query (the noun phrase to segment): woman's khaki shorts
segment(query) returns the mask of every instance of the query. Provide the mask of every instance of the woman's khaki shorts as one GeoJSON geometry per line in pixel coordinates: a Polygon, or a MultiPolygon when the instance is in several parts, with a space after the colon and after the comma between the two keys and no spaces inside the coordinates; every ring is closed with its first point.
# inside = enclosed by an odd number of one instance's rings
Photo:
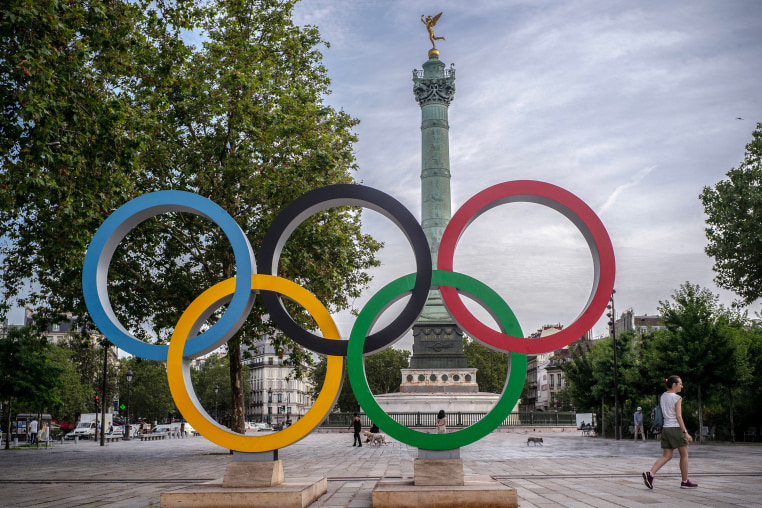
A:
{"type": "Polygon", "coordinates": [[[688,446],[688,441],[685,435],[679,427],[662,428],[661,439],[661,449],[676,449],[684,446],[688,446]]]}

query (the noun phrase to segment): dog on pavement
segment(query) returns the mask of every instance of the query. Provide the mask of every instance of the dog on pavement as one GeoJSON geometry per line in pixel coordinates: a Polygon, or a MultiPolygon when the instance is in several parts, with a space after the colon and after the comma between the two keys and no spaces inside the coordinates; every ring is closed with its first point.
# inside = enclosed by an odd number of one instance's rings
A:
{"type": "Polygon", "coordinates": [[[366,442],[372,445],[379,446],[382,444],[387,444],[386,439],[386,435],[382,433],[372,433],[367,431],[363,433],[366,437],[366,442]]]}
{"type": "Polygon", "coordinates": [[[528,447],[531,442],[533,446],[537,446],[538,445],[543,446],[543,439],[542,437],[536,438],[538,437],[529,437],[527,440],[527,445],[528,447]]]}

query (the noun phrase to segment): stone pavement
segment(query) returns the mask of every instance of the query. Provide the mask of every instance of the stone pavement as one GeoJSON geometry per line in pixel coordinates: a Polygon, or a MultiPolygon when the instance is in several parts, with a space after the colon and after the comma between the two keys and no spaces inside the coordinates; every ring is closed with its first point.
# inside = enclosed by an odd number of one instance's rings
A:
{"type": "MultiPolygon", "coordinates": [[[[520,507],[580,506],[608,507],[633,506],[672,507],[710,506],[715,507],[762,506],[762,446],[755,444],[693,444],[690,448],[690,478],[700,486],[694,490],[681,489],[677,459],[673,459],[657,474],[654,491],[646,489],[640,476],[662,452],[657,441],[637,442],[581,437],[578,433],[520,432],[495,432],[461,451],[466,475],[487,475],[517,489],[520,507]],[[544,446],[526,446],[527,435],[544,437],[544,446]]],[[[135,441],[114,443],[101,447],[91,442],[59,444],[50,449],[0,450],[0,507],[86,506],[139,507],[158,507],[161,492],[182,488],[197,483],[221,478],[230,455],[227,451],[201,437],[145,442],[135,441]]],[[[416,449],[396,442],[381,448],[367,446],[352,448],[352,433],[314,433],[279,452],[287,479],[303,476],[327,476],[328,492],[314,503],[313,507],[371,507],[371,491],[380,478],[412,477],[416,449]]]]}

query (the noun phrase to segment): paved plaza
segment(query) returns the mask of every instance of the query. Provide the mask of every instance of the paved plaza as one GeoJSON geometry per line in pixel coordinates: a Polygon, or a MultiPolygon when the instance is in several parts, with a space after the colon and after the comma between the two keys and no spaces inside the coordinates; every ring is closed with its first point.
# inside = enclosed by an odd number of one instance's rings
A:
{"type": "MultiPolygon", "coordinates": [[[[661,453],[658,441],[638,442],[581,437],[578,433],[534,432],[530,431],[496,432],[461,450],[466,475],[488,476],[517,489],[520,507],[572,506],[617,507],[762,506],[762,446],[755,444],[693,444],[690,448],[690,478],[700,486],[694,490],[681,489],[677,459],[673,459],[656,477],[654,491],[645,487],[640,475],[661,453]],[[527,436],[543,437],[544,446],[527,446],[527,436]]],[[[49,449],[0,450],[0,507],[73,507],[78,506],[159,507],[161,493],[220,478],[231,457],[227,451],[201,437],[144,442],[136,441],[112,443],[103,447],[91,442],[58,444],[49,449]]],[[[328,492],[311,505],[317,507],[370,507],[372,490],[380,478],[411,478],[417,450],[399,442],[380,447],[352,448],[352,433],[314,433],[279,452],[287,480],[308,476],[327,476],[328,492]]]]}

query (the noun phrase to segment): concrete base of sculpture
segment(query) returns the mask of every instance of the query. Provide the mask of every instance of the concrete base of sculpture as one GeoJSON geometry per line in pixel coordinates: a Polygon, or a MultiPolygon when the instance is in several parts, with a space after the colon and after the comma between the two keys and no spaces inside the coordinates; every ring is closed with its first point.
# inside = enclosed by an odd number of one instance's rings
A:
{"type": "Polygon", "coordinates": [[[285,480],[282,463],[282,461],[278,460],[263,462],[255,462],[235,461],[229,461],[226,467],[225,475],[223,480],[222,487],[229,488],[254,487],[270,487],[282,484],[285,480]]]}
{"type": "Polygon", "coordinates": [[[463,485],[445,486],[439,485],[421,486],[415,485],[412,480],[380,480],[372,493],[372,504],[374,508],[442,508],[456,506],[460,508],[514,508],[518,506],[516,489],[510,488],[488,477],[484,478],[467,478],[463,485]]]}
{"type": "Polygon", "coordinates": [[[287,481],[273,487],[243,487],[239,488],[229,487],[223,487],[221,480],[201,484],[161,494],[161,508],[176,507],[191,508],[210,507],[220,507],[227,508],[247,506],[290,508],[305,508],[327,492],[327,478],[312,477],[296,479],[292,481],[287,481]]]}
{"type": "Polygon", "coordinates": [[[460,486],[464,485],[464,476],[462,459],[426,459],[416,458],[414,462],[414,480],[413,482],[415,486],[460,486]]]}
{"type": "Polygon", "coordinates": [[[414,480],[380,480],[372,494],[372,503],[374,508],[401,508],[468,507],[479,508],[502,507],[518,507],[516,490],[508,487],[486,476],[473,476],[466,478],[463,472],[463,463],[460,457],[460,449],[444,450],[429,450],[419,449],[419,457],[414,460],[414,480]]]}
{"type": "Polygon", "coordinates": [[[233,460],[228,463],[223,479],[168,492],[161,493],[161,507],[239,507],[244,506],[305,508],[327,492],[327,479],[316,477],[299,478],[286,482],[284,477],[282,461],[277,460],[277,451],[258,453],[245,453],[235,452],[233,460]]]}

